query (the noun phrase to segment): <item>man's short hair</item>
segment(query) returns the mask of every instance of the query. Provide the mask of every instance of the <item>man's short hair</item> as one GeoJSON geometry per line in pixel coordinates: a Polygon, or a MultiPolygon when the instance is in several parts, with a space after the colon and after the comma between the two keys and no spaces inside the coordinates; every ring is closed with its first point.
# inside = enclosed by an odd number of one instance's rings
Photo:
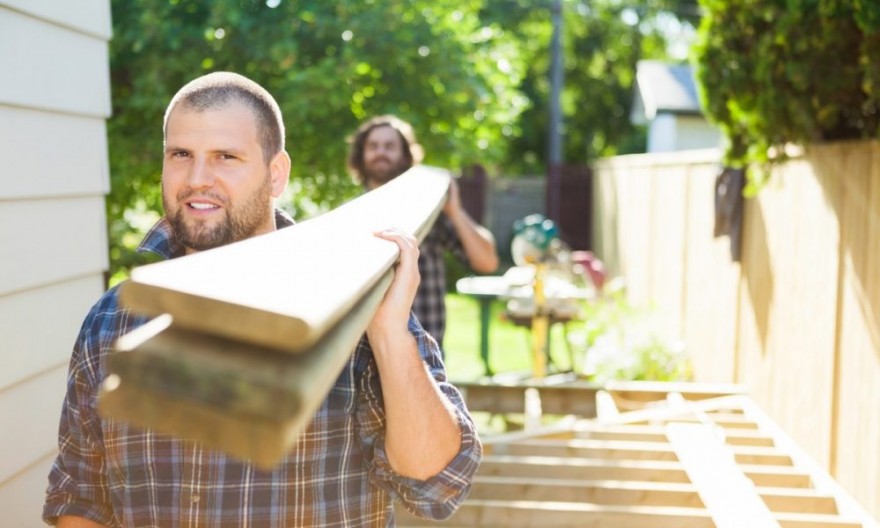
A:
{"type": "Polygon", "coordinates": [[[254,114],[257,126],[257,131],[266,164],[284,148],[285,132],[282,115],[278,104],[268,91],[255,82],[241,75],[230,72],[214,72],[197,78],[184,85],[174,96],[166,109],[163,125],[163,134],[167,136],[167,127],[169,118],[174,108],[178,106],[197,111],[212,110],[222,108],[231,103],[238,102],[248,107],[254,114]]]}
{"type": "Polygon", "coordinates": [[[350,146],[347,165],[356,183],[364,183],[363,179],[365,171],[364,150],[367,137],[375,129],[381,127],[389,127],[397,131],[402,141],[404,158],[407,162],[407,169],[422,162],[423,156],[423,149],[416,139],[413,127],[408,123],[393,115],[380,115],[372,118],[362,123],[353,136],[349,137],[348,141],[350,146]]]}

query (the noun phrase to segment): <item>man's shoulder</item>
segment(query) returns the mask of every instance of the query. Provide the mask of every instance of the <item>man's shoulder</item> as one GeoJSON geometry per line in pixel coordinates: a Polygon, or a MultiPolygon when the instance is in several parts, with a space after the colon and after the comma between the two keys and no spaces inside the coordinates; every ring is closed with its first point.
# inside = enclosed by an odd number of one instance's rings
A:
{"type": "Polygon", "coordinates": [[[120,288],[124,286],[124,282],[112,287],[104,293],[94,304],[85,318],[81,332],[81,337],[90,337],[104,340],[114,338],[146,322],[146,318],[138,316],[132,314],[129,309],[121,305],[119,298],[120,288]]]}

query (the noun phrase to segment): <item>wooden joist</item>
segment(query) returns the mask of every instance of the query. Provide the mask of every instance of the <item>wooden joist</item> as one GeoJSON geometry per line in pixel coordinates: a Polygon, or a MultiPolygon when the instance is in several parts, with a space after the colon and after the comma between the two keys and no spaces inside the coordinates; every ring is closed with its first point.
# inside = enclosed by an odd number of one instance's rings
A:
{"type": "Polygon", "coordinates": [[[542,412],[547,415],[575,415],[585,417],[596,416],[596,408],[595,393],[600,389],[598,385],[586,382],[572,382],[565,378],[556,379],[550,377],[539,380],[527,380],[505,384],[488,380],[469,382],[455,382],[456,386],[461,390],[468,404],[469,410],[497,413],[523,413],[526,392],[530,389],[536,390],[540,396],[542,412]]]}
{"type": "MultiPolygon", "coordinates": [[[[879,528],[875,521],[778,429],[736,386],[726,393],[717,386],[672,384],[673,393],[663,393],[663,385],[628,383],[618,385],[621,394],[608,387],[596,389],[598,417],[583,419],[572,417],[536,429],[483,438],[485,455],[467,502],[444,526],[552,527],[557,526],[598,527],[702,527],[777,526],[785,528],[818,528],[822,527],[879,528]]],[[[401,511],[398,526],[434,526],[401,511]]]]}
{"type": "MultiPolygon", "coordinates": [[[[585,503],[554,501],[468,500],[450,520],[442,523],[419,519],[405,512],[397,512],[398,526],[460,526],[495,528],[541,527],[609,528],[631,527],[644,528],[717,528],[707,510],[700,508],[657,506],[610,506],[585,503]]],[[[838,515],[795,513],[773,513],[773,519],[783,528],[863,528],[863,524],[856,520],[842,518],[838,515]]]]}
{"type": "MultiPolygon", "coordinates": [[[[662,442],[612,441],[585,439],[551,439],[544,437],[505,444],[492,444],[485,447],[484,452],[496,454],[523,455],[565,456],[586,458],[621,459],[678,460],[675,451],[668,443],[662,442]]],[[[786,466],[792,464],[791,457],[777,448],[758,446],[731,446],[736,461],[742,464],[786,466]]]]}

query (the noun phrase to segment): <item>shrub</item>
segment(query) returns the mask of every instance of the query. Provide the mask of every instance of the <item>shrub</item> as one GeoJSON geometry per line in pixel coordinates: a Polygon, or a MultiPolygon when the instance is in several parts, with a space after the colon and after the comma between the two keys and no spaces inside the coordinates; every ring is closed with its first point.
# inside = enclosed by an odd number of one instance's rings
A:
{"type": "Polygon", "coordinates": [[[791,143],[803,145],[827,141],[877,137],[880,124],[880,24],[880,3],[875,0],[752,0],[745,2],[729,2],[725,0],[700,0],[704,13],[694,51],[696,74],[701,100],[709,118],[721,128],[728,141],[724,162],[738,168],[753,163],[764,166],[771,162],[784,159],[784,145],[791,143]]]}
{"type": "Polygon", "coordinates": [[[692,378],[692,367],[681,340],[667,336],[657,326],[652,313],[648,310],[635,308],[626,301],[624,291],[620,290],[598,300],[589,302],[585,309],[583,328],[570,334],[569,339],[575,355],[575,363],[573,367],[578,374],[598,383],[603,383],[612,380],[644,380],[665,381],[688,380],[692,378]]]}

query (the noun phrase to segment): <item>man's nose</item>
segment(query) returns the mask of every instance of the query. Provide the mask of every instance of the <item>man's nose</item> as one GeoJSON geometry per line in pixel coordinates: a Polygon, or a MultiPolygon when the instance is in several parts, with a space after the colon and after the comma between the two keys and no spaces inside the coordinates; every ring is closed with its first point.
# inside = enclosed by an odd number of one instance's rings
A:
{"type": "Polygon", "coordinates": [[[215,182],[215,178],[207,159],[197,157],[191,165],[188,177],[188,183],[191,188],[208,188],[213,186],[215,182]]]}

